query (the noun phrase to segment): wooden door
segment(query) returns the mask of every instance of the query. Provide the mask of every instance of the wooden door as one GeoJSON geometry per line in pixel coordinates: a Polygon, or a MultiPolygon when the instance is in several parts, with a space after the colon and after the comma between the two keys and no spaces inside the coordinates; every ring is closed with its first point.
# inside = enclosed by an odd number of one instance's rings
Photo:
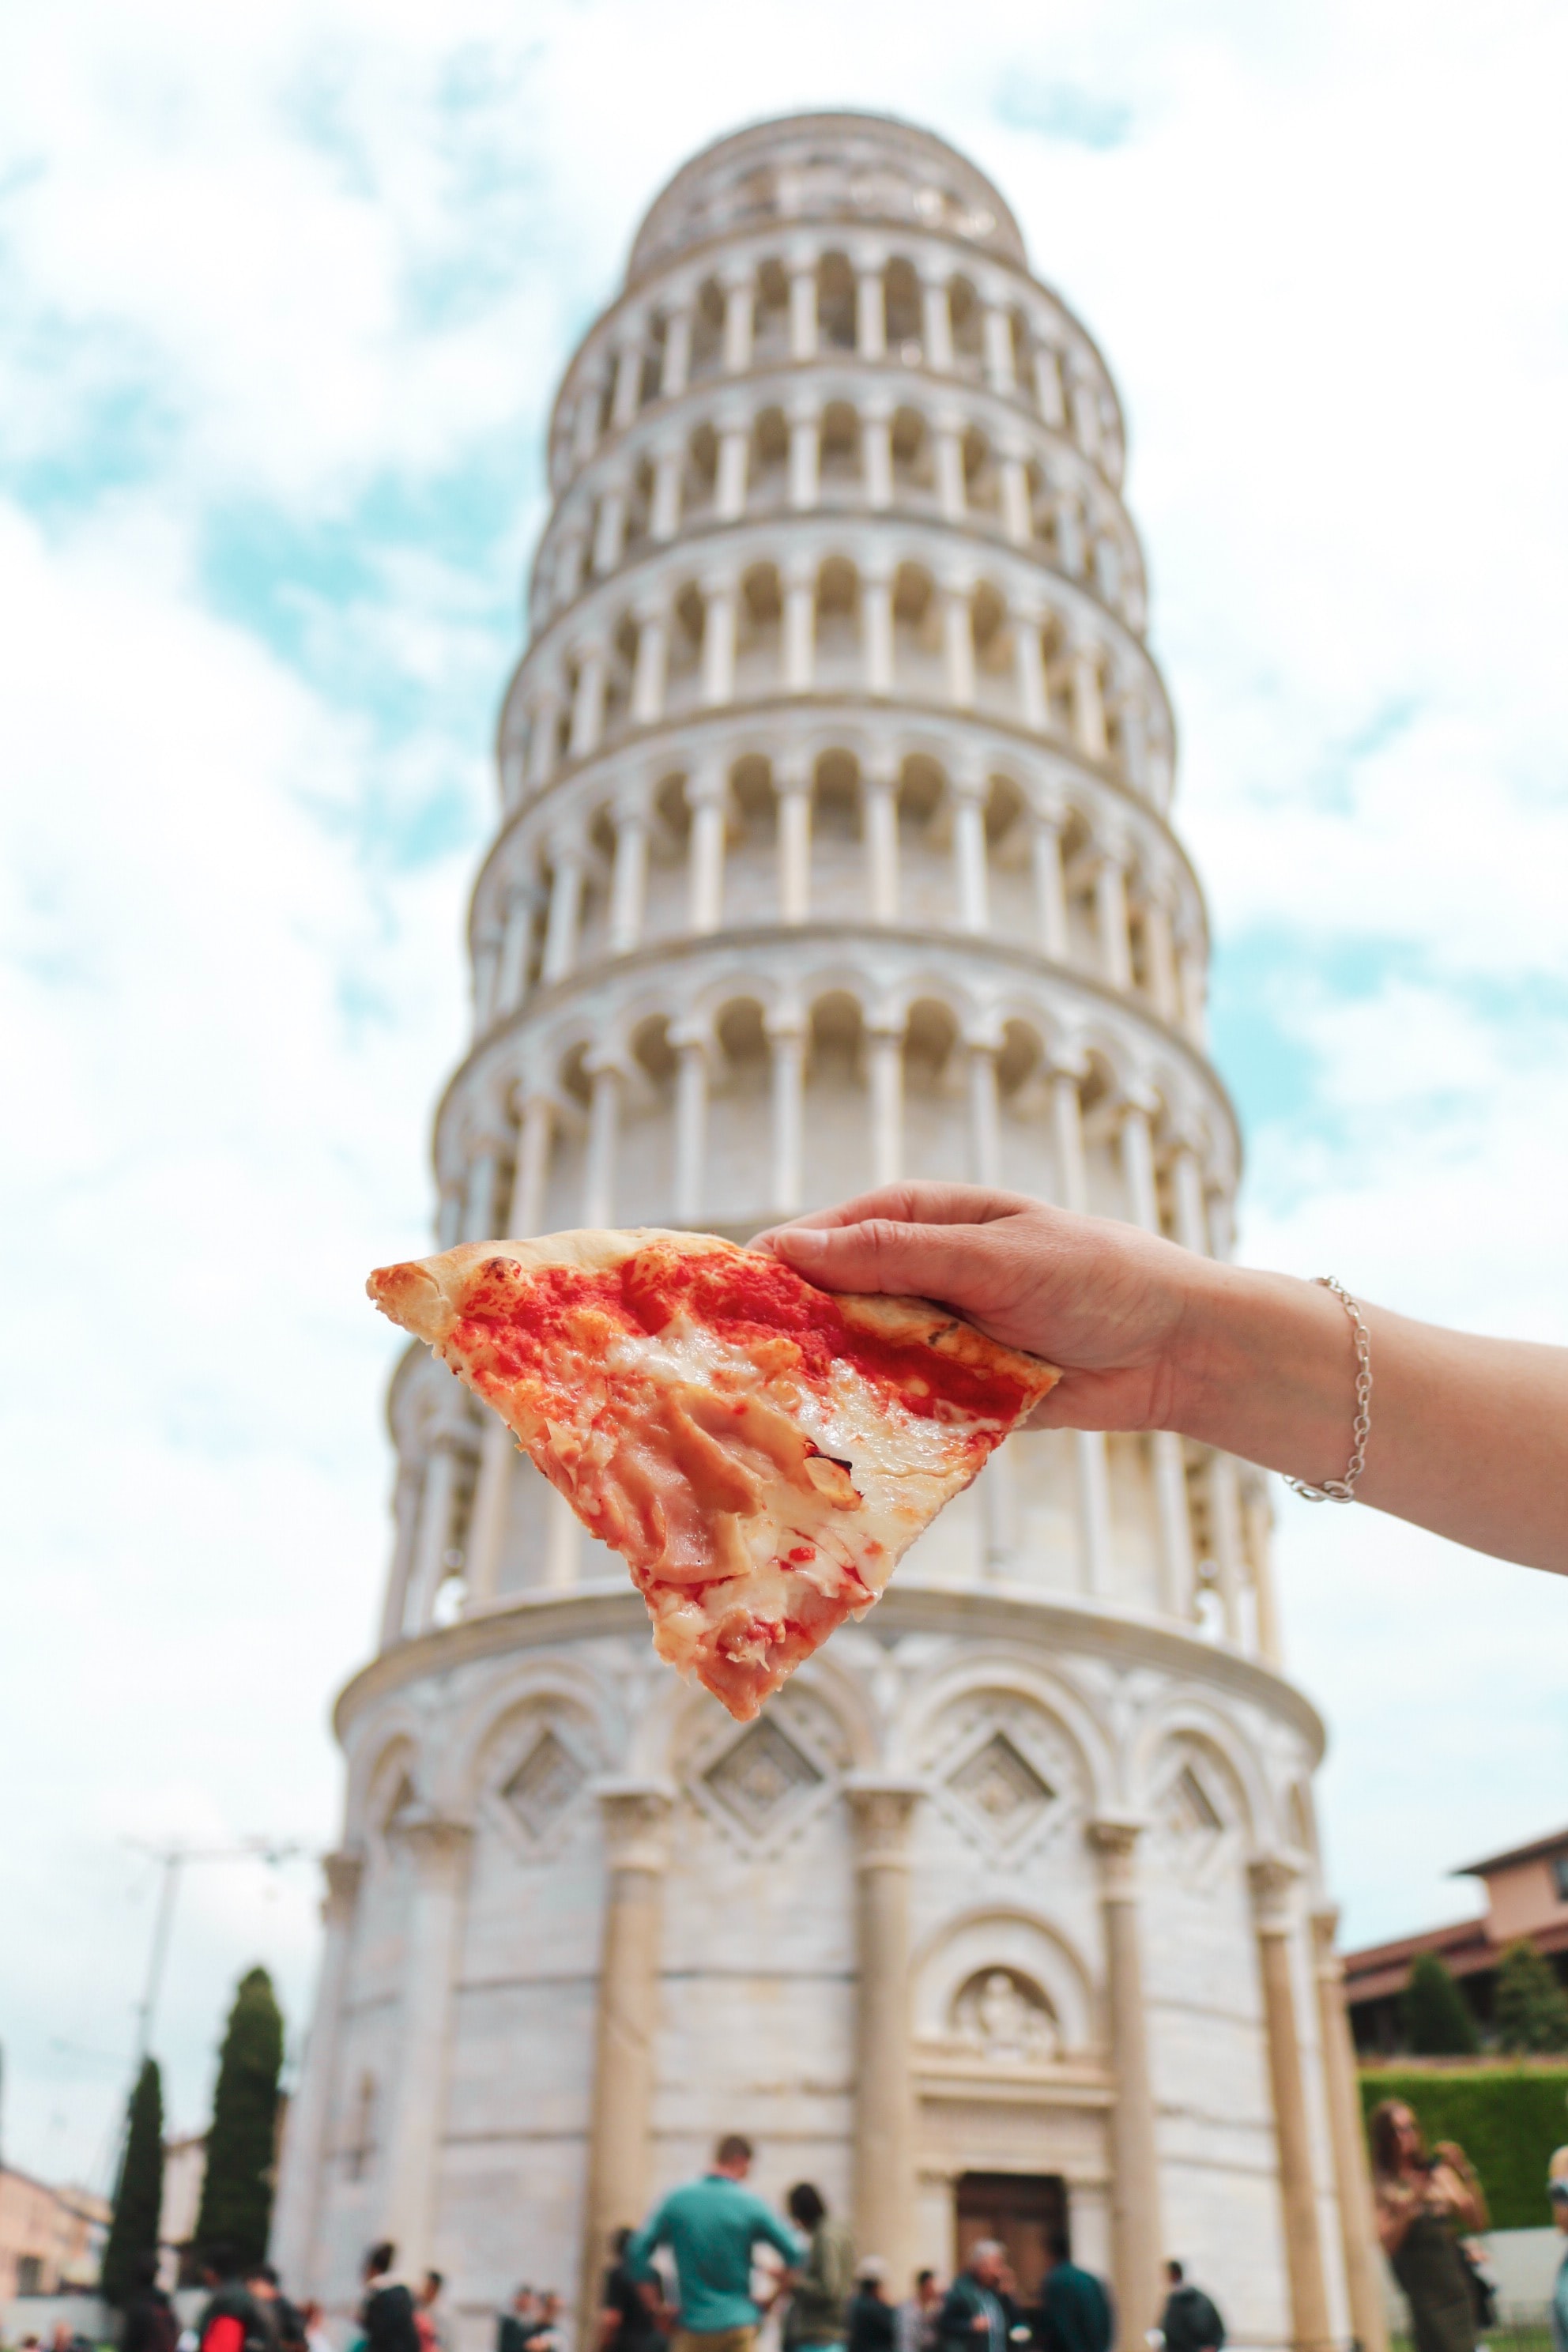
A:
{"type": "Polygon", "coordinates": [[[1066,2183],[1060,2176],[971,2173],[961,2176],[955,2186],[955,2234],[957,2264],[962,2268],[975,2242],[994,2239],[1007,2248],[1007,2258],[1016,2278],[1018,2301],[1028,2305],[1037,2301],[1047,2267],[1047,2245],[1050,2233],[1068,2228],[1068,2203],[1066,2183]]]}

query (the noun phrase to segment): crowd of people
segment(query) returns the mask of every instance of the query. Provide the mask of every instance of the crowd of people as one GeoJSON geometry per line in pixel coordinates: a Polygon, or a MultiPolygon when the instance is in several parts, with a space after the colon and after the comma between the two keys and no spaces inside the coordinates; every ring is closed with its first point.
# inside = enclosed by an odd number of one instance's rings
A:
{"type": "MultiPolygon", "coordinates": [[[[848,2231],[816,2184],[802,2181],[790,2189],[782,2216],[747,2187],[754,2153],[745,2137],[731,2134],[720,2140],[709,2172],[667,2195],[640,2230],[620,2231],[603,2286],[596,2352],[751,2352],[767,2314],[779,2306],[783,2352],[1110,2352],[1116,2330],[1110,2294],[1101,2279],[1074,2262],[1065,2231],[1047,2235],[1044,2274],[1036,2292],[1024,2294],[1002,2243],[984,2238],[970,2246],[957,2275],[945,2286],[933,2269],[919,2271],[907,2298],[889,2300],[887,2264],[875,2255],[858,2260],[848,2231]]],[[[1172,2262],[1163,2326],[1167,2352],[1221,2352],[1226,2329],[1215,2304],[1172,2262]]],[[[497,2352],[524,2352],[524,2346],[502,2341],[497,2352]]]]}

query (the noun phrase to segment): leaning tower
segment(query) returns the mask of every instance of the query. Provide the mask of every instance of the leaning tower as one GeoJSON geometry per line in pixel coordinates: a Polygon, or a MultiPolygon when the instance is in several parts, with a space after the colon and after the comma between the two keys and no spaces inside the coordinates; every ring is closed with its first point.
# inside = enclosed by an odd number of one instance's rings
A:
{"type": "MultiPolygon", "coordinates": [[[[493,2309],[521,2277],[587,2290],[614,2229],[702,2162],[721,2128],[753,2136],[765,2192],[813,2178],[901,2285],[917,2261],[950,2269],[977,2235],[1004,2237],[1027,2290],[1053,2226],[1114,2281],[1127,2347],[1155,2319],[1161,2257],[1184,2256],[1250,2345],[1381,2344],[1351,2070],[1310,1797],[1321,1727],[1279,1667],[1264,1485],[1250,1469],[1173,1436],[1019,1435],[909,1555],[871,1618],[841,1633],[747,1728],[657,1664],[629,1579],[438,1363],[415,1349],[392,1381],[396,1536],[378,1648],[337,1703],[349,1780],[342,1848],[329,1858],[322,1981],[280,2184],[278,2251],[292,2284],[346,2306],[363,2246],[383,2233],[447,2274],[465,2352],[488,2348],[493,2309]]],[[[1020,233],[995,188],[939,138],[882,117],[815,114],[742,131],[685,165],[647,215],[620,290],[569,362],[549,433],[551,509],[530,589],[530,639],[500,712],[499,820],[472,897],[473,1034],[435,1120],[441,1244],[584,1223],[686,1224],[732,1234],[900,1174],[1001,1182],[1226,1252],[1238,1168],[1235,1117],[1203,1046],[1205,909],[1171,819],[1174,752],[1170,705],[1144,639],[1144,565],[1121,496],[1123,424],[1107,368],[1082,326],[1029,270],[1020,233]]]]}

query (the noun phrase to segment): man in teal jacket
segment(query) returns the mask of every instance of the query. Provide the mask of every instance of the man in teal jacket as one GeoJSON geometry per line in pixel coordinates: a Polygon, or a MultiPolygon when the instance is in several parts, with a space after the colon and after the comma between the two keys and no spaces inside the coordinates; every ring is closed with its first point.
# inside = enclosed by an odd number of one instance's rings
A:
{"type": "Polygon", "coordinates": [[[671,2192],[628,2243],[623,2260],[632,2278],[651,2284],[656,2276],[651,2258],[658,2248],[668,2248],[675,2263],[679,2317],[669,2352],[750,2352],[763,2312],[750,2292],[753,2251],[759,2243],[773,2246],[791,2269],[804,2259],[805,2244],[763,2201],[744,2187],[754,2154],[749,2142],[736,2134],[720,2140],[711,2170],[701,2179],[671,2192]]]}

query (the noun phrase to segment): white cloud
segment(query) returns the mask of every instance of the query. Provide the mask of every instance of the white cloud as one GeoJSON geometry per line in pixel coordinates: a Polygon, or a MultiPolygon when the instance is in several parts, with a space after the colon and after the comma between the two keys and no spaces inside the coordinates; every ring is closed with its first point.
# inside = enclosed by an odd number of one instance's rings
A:
{"type": "MultiPolygon", "coordinates": [[[[539,0],[521,18],[500,0],[288,0],[259,13],[66,0],[6,20],[0,71],[0,262],[15,328],[5,387],[16,498],[0,511],[11,793],[4,812],[5,1084],[30,1145],[0,1177],[22,1343],[7,1358],[5,1462],[15,1605],[0,1718],[26,1800],[5,1821],[7,1914],[32,1927],[6,1951],[10,2146],[47,2170],[89,2160],[110,2125],[118,2077],[48,2044],[121,2045],[148,1927],[145,1872],[121,1837],[331,1836],[337,1793],[326,1696],[363,1649],[384,1554],[384,1341],[357,1298],[364,1266],[423,1236],[427,1107],[461,1035],[460,908],[489,807],[483,751],[506,663],[541,425],[570,336],[611,289],[640,207],[692,146],[793,104],[874,104],[932,122],[991,169],[1023,219],[1037,266],[1081,309],[1128,396],[1134,502],[1186,748],[1180,815],[1211,887],[1220,942],[1293,941],[1305,981],[1274,969],[1270,1010],[1316,1072],[1310,1099],[1255,1136],[1250,1247],[1279,1263],[1333,1268],[1412,1310],[1562,1337],[1562,1062],[1565,509],[1561,11],[1509,0],[1485,14],[1399,0],[1289,10],[1001,0],[955,38],[950,13],[873,5],[539,0]],[[241,510],[278,537],[215,587],[241,510]],[[1033,136],[1030,110],[1094,138],[1033,136]]],[[[1442,1869],[1549,1816],[1563,1722],[1547,1671],[1563,1591],[1372,1518],[1285,1507],[1281,1549],[1295,1654],[1341,1731],[1325,1798],[1352,1935],[1419,1922],[1455,1900],[1442,1869]]],[[[179,2119],[196,2120],[227,1986],[258,1952],[278,1961],[298,2025],[312,1929],[307,1878],[213,1866],[186,1889],[163,2027],[179,2119]]]]}

